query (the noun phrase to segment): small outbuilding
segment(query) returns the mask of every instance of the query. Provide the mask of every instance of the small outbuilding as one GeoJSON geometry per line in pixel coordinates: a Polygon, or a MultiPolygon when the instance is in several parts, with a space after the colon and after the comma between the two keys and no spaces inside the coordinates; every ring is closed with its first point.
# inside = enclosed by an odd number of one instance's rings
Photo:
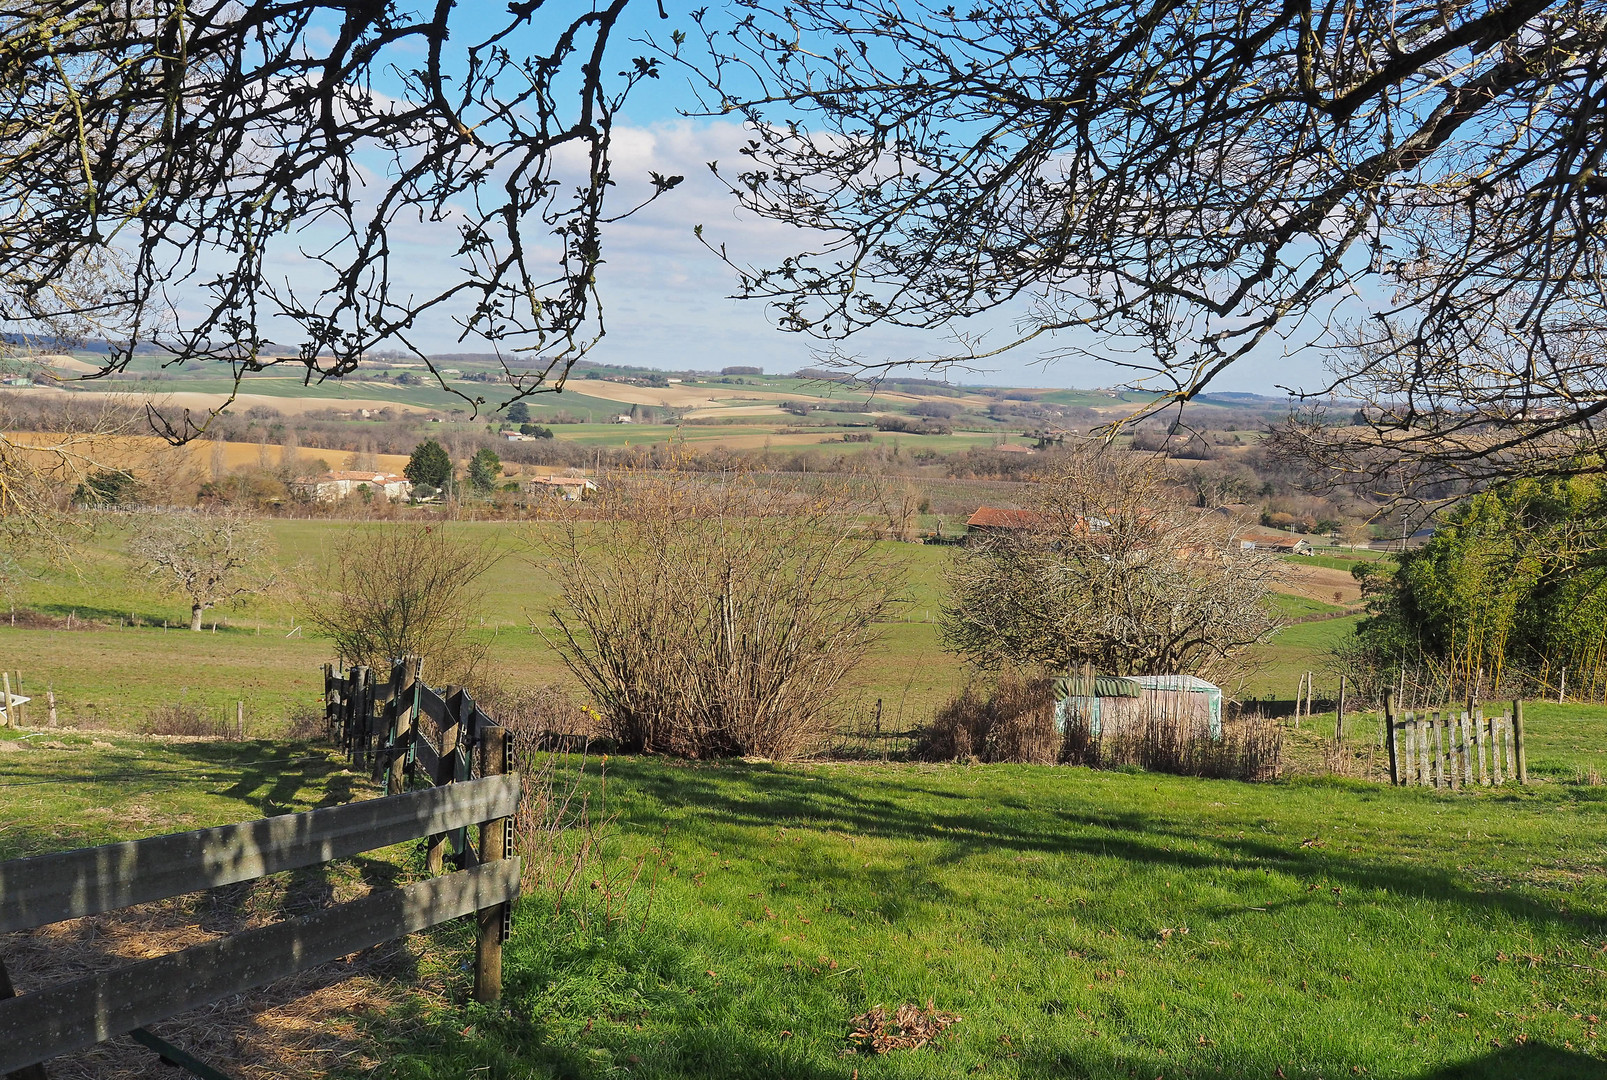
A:
{"type": "Polygon", "coordinates": [[[556,496],[566,501],[578,501],[583,499],[587,494],[599,490],[593,482],[583,477],[559,476],[539,476],[526,478],[521,485],[523,491],[528,495],[539,495],[556,496]]]}
{"type": "Polygon", "coordinates": [[[405,499],[411,496],[412,484],[404,476],[391,473],[361,470],[338,470],[326,474],[296,478],[290,482],[291,491],[302,497],[321,502],[335,501],[366,490],[373,494],[390,500],[405,499]]]}
{"type": "Polygon", "coordinates": [[[1205,680],[1186,675],[1148,675],[1124,677],[1079,674],[1057,677],[1054,681],[1056,726],[1064,733],[1069,723],[1085,723],[1089,734],[1096,738],[1141,734],[1156,724],[1177,729],[1185,738],[1222,738],[1222,690],[1205,680]]]}

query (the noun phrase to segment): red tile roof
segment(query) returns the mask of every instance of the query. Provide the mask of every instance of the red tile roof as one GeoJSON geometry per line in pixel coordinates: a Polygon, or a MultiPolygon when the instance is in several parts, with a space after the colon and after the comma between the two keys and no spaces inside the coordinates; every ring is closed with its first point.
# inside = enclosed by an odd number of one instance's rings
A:
{"type": "Polygon", "coordinates": [[[979,528],[1020,529],[1027,528],[1037,524],[1043,519],[1036,511],[998,508],[984,506],[979,508],[966,522],[968,527],[979,528]]]}

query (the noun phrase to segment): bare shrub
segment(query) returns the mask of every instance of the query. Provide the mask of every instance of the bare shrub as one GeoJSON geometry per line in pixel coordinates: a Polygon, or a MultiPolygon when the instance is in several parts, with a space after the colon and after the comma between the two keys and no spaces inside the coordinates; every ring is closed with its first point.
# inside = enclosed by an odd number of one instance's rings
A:
{"type": "Polygon", "coordinates": [[[960,694],[939,709],[918,740],[913,756],[927,760],[959,760],[973,757],[986,762],[1053,764],[1060,756],[1062,738],[1056,726],[1052,681],[1044,672],[1010,670],[1002,671],[985,696],[974,684],[967,685],[960,694]]]}
{"type": "Polygon", "coordinates": [[[308,705],[297,705],[287,719],[285,738],[298,741],[316,741],[324,739],[328,736],[328,727],[325,713],[308,705]]]}
{"type": "Polygon", "coordinates": [[[471,686],[471,696],[482,709],[509,730],[518,748],[537,751],[551,749],[560,744],[557,740],[577,737],[581,744],[603,738],[594,713],[577,702],[569,690],[556,684],[528,687],[510,687],[500,683],[482,681],[471,686]]]}
{"type": "Polygon", "coordinates": [[[476,543],[439,524],[360,525],[341,536],[325,569],[324,586],[311,603],[309,623],[334,640],[336,655],[344,662],[388,671],[394,659],[411,653],[424,658],[431,683],[468,683],[483,660],[485,645],[470,631],[485,594],[478,580],[501,555],[488,543],[476,543]]]}
{"type": "Polygon", "coordinates": [[[890,608],[904,568],[857,534],[842,495],[761,487],[742,475],[713,481],[672,473],[611,475],[589,513],[604,519],[593,523],[572,519],[537,544],[562,587],[552,642],[600,709],[604,732],[626,749],[700,757],[750,754],[786,760],[807,753],[831,732],[831,706],[842,683],[880,634],[876,624],[890,608]]]}

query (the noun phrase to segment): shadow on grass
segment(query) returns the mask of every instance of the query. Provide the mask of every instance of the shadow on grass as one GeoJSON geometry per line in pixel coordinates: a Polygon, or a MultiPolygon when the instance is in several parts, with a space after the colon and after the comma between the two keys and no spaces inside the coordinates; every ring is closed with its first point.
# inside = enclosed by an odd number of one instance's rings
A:
{"type": "MultiPolygon", "coordinates": [[[[1019,1062],[1019,1075],[1026,1077],[1155,1077],[1177,1075],[1181,1064],[1185,1075],[1219,1077],[1225,1080],[1262,1080],[1279,1067],[1274,1064],[1215,1068],[1204,1062],[1188,1065],[1174,1059],[1142,1054],[1111,1055],[1072,1050],[1023,1055],[1019,1062]]],[[[1607,1071],[1607,1066],[1600,1058],[1535,1042],[1505,1048],[1419,1074],[1409,1074],[1413,1080],[1599,1080],[1607,1071]]],[[[1350,1074],[1345,1065],[1310,1061],[1289,1070],[1289,1076],[1333,1076],[1350,1074]]]]}
{"type": "MultiPolygon", "coordinates": [[[[965,797],[983,813],[933,805],[941,791],[902,788],[890,795],[879,795],[874,773],[858,777],[852,784],[813,772],[794,772],[767,765],[720,764],[716,782],[701,768],[644,768],[620,759],[610,768],[665,806],[695,808],[696,818],[702,824],[830,829],[896,841],[923,840],[945,844],[948,850],[933,862],[940,865],[1002,850],[1023,854],[1098,856],[1132,863],[1190,870],[1213,869],[1231,863],[1242,869],[1263,869],[1305,881],[1321,880],[1354,889],[1368,889],[1452,903],[1474,910],[1497,911],[1534,925],[1555,925],[1591,935],[1602,931],[1602,912],[1561,910],[1512,890],[1472,888],[1447,869],[1403,864],[1368,854],[1352,855],[1321,847],[1200,833],[1147,812],[1091,807],[1079,811],[1031,807],[1006,794],[965,797]],[[1046,829],[1021,822],[1024,815],[1060,822],[1064,828],[1046,829]],[[1005,813],[988,812],[989,801],[1005,813]]],[[[864,876],[856,867],[821,865],[817,872],[842,879],[864,876]]]]}

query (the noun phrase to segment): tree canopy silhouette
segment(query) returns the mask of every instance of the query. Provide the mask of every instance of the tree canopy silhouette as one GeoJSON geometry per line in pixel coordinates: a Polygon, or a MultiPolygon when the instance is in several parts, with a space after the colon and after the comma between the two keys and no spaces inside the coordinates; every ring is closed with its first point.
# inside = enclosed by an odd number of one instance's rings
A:
{"type": "MultiPolygon", "coordinates": [[[[350,373],[366,349],[403,346],[429,362],[412,340],[417,321],[426,314],[449,315],[465,337],[529,356],[508,370],[512,396],[560,388],[571,365],[601,330],[594,283],[601,256],[613,120],[631,87],[659,75],[658,61],[640,56],[615,73],[612,42],[628,0],[555,9],[530,0],[494,7],[443,2],[415,7],[386,0],[250,2],[231,0],[40,0],[0,15],[0,320],[14,332],[58,333],[62,326],[106,336],[112,346],[99,374],[123,371],[141,345],[172,353],[173,360],[218,359],[242,374],[277,364],[301,365],[309,382],[350,373]],[[432,225],[457,239],[426,286],[395,280],[403,247],[432,225]]],[[[203,424],[185,415],[153,417],[171,439],[191,438],[203,424]]],[[[681,179],[653,174],[650,202],[681,179]]],[[[485,398],[451,386],[436,377],[475,406],[485,398]]]]}
{"type": "MultiPolygon", "coordinates": [[[[1596,422],[1607,406],[1603,313],[1607,5],[1597,0],[1325,0],[1266,5],[1245,0],[1012,0],[968,6],[886,0],[753,0],[736,28],[704,24],[708,58],[675,44],[662,51],[694,72],[707,113],[742,115],[750,132],[741,167],[710,163],[750,211],[817,230],[816,244],[766,265],[739,265],[742,294],[771,302],[781,327],[838,343],[870,325],[959,326],[954,319],[1006,308],[1021,331],[996,346],[958,332],[962,362],[1035,342],[1051,355],[1091,354],[1125,364],[1164,395],[1156,408],[1187,401],[1256,351],[1314,344],[1333,356],[1335,390],[1368,399],[1367,425],[1325,463],[1370,480],[1400,481],[1399,459],[1475,477],[1600,462],[1596,422]]],[[[1314,451],[1331,425],[1316,425],[1292,442],[1314,451]]]]}

